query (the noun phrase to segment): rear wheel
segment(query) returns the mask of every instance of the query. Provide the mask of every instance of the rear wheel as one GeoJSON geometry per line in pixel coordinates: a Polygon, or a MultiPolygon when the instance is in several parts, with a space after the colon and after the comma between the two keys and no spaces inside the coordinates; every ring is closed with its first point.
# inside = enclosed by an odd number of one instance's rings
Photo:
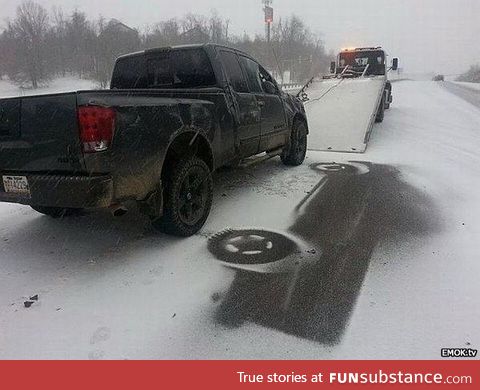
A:
{"type": "Polygon", "coordinates": [[[164,192],[165,196],[164,212],[162,218],[152,219],[152,223],[155,228],[169,234],[177,236],[186,237],[192,236],[202,228],[206,221],[210,212],[213,198],[213,181],[211,171],[204,161],[196,157],[192,157],[180,161],[172,166],[165,179],[165,188],[164,192]]]}
{"type": "Polygon", "coordinates": [[[53,207],[35,206],[31,206],[31,208],[40,213],[51,217],[56,219],[70,216],[77,215],[81,213],[82,209],[63,208],[53,207]]]}
{"type": "Polygon", "coordinates": [[[285,147],[281,156],[281,159],[284,164],[288,166],[297,166],[302,165],[304,161],[306,156],[307,148],[307,129],[305,123],[301,121],[295,121],[292,131],[290,141],[285,147]]]}

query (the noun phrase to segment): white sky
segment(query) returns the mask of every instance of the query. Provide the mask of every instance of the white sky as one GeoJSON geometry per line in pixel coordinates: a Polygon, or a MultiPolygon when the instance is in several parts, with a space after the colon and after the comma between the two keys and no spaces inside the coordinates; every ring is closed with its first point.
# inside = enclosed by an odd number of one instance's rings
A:
{"type": "MultiPolygon", "coordinates": [[[[382,45],[391,55],[400,57],[401,66],[408,72],[426,72],[431,71],[452,74],[465,70],[471,64],[480,62],[480,0],[274,0],[275,18],[284,17],[294,13],[303,18],[313,31],[321,34],[327,47],[337,51],[340,47],[382,45]]],[[[239,34],[246,32],[251,34],[264,32],[261,0],[230,1],[226,0],[86,0],[37,0],[49,10],[53,6],[62,6],[67,13],[76,8],[87,13],[91,17],[102,15],[108,18],[116,18],[133,27],[139,28],[168,18],[181,16],[189,12],[203,14],[208,14],[215,8],[223,18],[230,19],[232,32],[239,34]]],[[[2,23],[6,18],[14,16],[19,0],[0,0],[0,19],[2,23]]]]}

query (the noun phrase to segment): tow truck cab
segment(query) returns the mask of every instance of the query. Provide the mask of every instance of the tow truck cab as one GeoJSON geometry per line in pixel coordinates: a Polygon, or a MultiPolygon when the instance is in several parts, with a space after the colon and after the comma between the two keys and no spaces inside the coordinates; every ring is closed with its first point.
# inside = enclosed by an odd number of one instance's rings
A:
{"type": "Polygon", "coordinates": [[[391,82],[387,78],[389,70],[398,71],[398,58],[393,58],[391,66],[388,66],[387,53],[380,47],[368,47],[363,48],[344,49],[337,55],[337,60],[331,63],[331,73],[337,77],[347,78],[366,77],[383,77],[386,79],[385,86],[385,97],[384,101],[385,109],[389,109],[390,105],[393,101],[392,88],[391,82]]]}
{"type": "Polygon", "coordinates": [[[331,73],[340,74],[344,73],[346,71],[351,74],[352,77],[364,75],[365,76],[386,76],[390,69],[394,71],[398,69],[398,58],[393,58],[391,68],[387,68],[387,53],[380,47],[372,47],[368,48],[343,49],[337,56],[337,61],[331,63],[331,73]]]}

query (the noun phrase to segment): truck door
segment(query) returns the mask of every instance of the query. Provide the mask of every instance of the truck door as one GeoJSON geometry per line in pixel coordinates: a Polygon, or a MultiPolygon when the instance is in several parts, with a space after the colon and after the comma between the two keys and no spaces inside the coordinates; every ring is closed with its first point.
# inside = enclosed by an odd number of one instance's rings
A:
{"type": "Polygon", "coordinates": [[[255,94],[258,103],[261,109],[261,128],[260,151],[266,151],[273,150],[285,144],[288,131],[283,104],[280,93],[272,77],[257,63],[248,57],[240,56],[240,60],[244,71],[246,75],[250,91],[255,94]],[[269,82],[275,85],[275,91],[264,87],[265,82],[269,82]]]}
{"type": "Polygon", "coordinates": [[[261,131],[261,110],[257,102],[255,95],[250,93],[236,53],[228,50],[220,50],[219,54],[221,58],[226,76],[228,80],[236,105],[235,109],[238,111],[237,119],[238,133],[238,139],[239,149],[241,157],[248,157],[259,153],[259,146],[261,131]]]}

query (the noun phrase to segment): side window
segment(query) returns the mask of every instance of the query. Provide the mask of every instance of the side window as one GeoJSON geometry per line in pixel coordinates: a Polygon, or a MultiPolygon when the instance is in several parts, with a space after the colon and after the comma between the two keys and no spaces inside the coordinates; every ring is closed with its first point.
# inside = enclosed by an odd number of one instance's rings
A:
{"type": "Polygon", "coordinates": [[[247,81],[250,92],[259,93],[264,92],[261,85],[260,74],[260,68],[258,64],[250,59],[244,56],[240,56],[240,61],[247,77],[247,81]]]}
{"type": "Polygon", "coordinates": [[[223,63],[229,80],[232,85],[233,89],[237,92],[248,92],[248,87],[238,60],[237,55],[233,52],[221,50],[220,55],[223,63]]]}
{"type": "Polygon", "coordinates": [[[264,68],[260,67],[259,66],[260,74],[260,79],[262,84],[262,88],[265,93],[269,93],[264,86],[265,82],[269,82],[273,84],[277,90],[278,93],[277,85],[276,83],[272,77],[264,68]]]}

